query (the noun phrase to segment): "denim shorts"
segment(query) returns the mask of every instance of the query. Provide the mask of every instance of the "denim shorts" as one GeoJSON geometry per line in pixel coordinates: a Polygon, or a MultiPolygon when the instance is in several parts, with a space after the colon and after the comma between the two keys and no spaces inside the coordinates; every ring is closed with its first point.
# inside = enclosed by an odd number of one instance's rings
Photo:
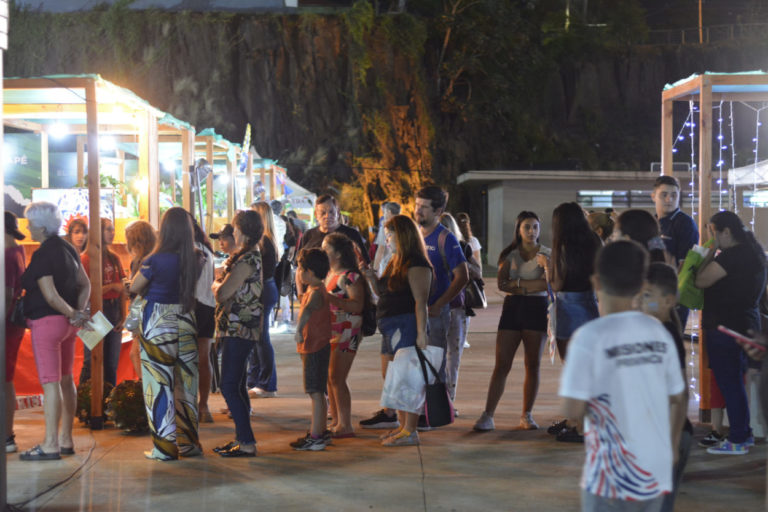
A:
{"type": "Polygon", "coordinates": [[[416,318],[414,313],[407,313],[378,319],[378,328],[382,334],[381,355],[392,355],[401,348],[409,347],[415,345],[417,334],[416,318]]]}
{"type": "Polygon", "coordinates": [[[316,352],[305,354],[301,354],[303,365],[304,388],[306,394],[319,393],[327,393],[327,386],[329,362],[331,349],[330,344],[326,344],[323,348],[316,352]]]}
{"type": "Polygon", "coordinates": [[[596,298],[594,292],[590,291],[582,292],[565,292],[561,291],[556,293],[555,313],[556,321],[555,327],[557,339],[567,340],[571,338],[575,330],[583,325],[599,316],[596,298]]]}

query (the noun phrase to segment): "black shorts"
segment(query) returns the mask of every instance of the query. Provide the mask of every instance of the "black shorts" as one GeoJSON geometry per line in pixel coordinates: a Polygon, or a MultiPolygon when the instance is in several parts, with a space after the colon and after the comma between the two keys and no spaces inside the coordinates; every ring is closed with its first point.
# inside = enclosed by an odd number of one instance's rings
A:
{"type": "Polygon", "coordinates": [[[548,305],[546,296],[507,295],[504,301],[502,312],[498,327],[499,330],[510,330],[517,331],[528,330],[546,332],[547,328],[547,309],[548,305]]]}
{"type": "Polygon", "coordinates": [[[198,301],[196,301],[195,313],[197,326],[198,338],[213,338],[215,330],[215,318],[214,316],[215,308],[204,304],[198,301]]]}
{"type": "Polygon", "coordinates": [[[327,393],[327,385],[331,347],[328,343],[319,351],[307,354],[301,354],[303,365],[304,387],[305,393],[309,394],[314,393],[327,393]]]}

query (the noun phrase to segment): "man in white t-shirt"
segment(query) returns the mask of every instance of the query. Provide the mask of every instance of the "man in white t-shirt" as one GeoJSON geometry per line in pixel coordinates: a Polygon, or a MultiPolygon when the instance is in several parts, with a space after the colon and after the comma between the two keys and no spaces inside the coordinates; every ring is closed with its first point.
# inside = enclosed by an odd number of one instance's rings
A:
{"type": "Polygon", "coordinates": [[[636,511],[660,511],[664,495],[672,490],[672,469],[680,434],[685,413],[683,395],[684,385],[674,342],[667,330],[658,320],[633,309],[633,298],[641,289],[648,266],[647,250],[635,242],[623,240],[606,245],[597,255],[593,280],[601,316],[578,329],[572,338],[558,393],[563,399],[563,411],[568,418],[579,424],[583,419],[586,455],[581,482],[583,511],[617,510],[636,511]]]}

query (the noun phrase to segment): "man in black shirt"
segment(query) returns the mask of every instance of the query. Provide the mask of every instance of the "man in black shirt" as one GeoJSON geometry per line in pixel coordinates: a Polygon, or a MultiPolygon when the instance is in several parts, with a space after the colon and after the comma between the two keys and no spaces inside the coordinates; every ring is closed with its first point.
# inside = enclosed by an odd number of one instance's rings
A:
{"type": "MultiPolygon", "coordinates": [[[[315,216],[319,225],[306,231],[300,241],[296,251],[297,256],[304,248],[320,248],[323,240],[328,234],[337,232],[345,235],[355,243],[360,270],[369,265],[370,261],[364,241],[358,231],[340,223],[340,213],[337,201],[333,196],[327,194],[319,196],[315,203],[315,216]]],[[[296,272],[296,279],[297,291],[299,298],[303,294],[304,286],[300,279],[300,273],[296,272]]]]}

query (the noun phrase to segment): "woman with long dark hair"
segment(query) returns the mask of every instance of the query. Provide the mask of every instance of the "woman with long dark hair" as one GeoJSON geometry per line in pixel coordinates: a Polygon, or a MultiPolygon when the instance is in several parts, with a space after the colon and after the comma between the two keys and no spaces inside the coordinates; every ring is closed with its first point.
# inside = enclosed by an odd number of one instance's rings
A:
{"type": "MultiPolygon", "coordinates": [[[[115,229],[111,220],[102,217],[100,222],[102,233],[102,270],[101,274],[102,286],[103,314],[115,326],[104,338],[102,343],[103,351],[103,379],[114,387],[117,383],[117,372],[121,350],[123,325],[125,317],[125,305],[126,291],[124,283],[125,275],[120,259],[110,248],[115,238],[115,229]]],[[[91,375],[91,351],[84,345],[84,362],[79,380],[81,384],[90,379],[91,375]]],[[[89,270],[90,260],[87,251],[80,255],[85,272],[90,276],[89,270]]]]}
{"type": "Polygon", "coordinates": [[[181,207],[172,207],[163,214],[156,248],[144,261],[130,288],[130,292],[143,294],[146,302],[140,334],[141,340],[142,380],[146,410],[154,446],[153,450],[144,453],[147,458],[165,461],[202,454],[198,436],[198,413],[197,404],[198,382],[198,352],[196,338],[197,328],[194,314],[195,306],[195,288],[200,271],[194,243],[194,232],[188,212],[181,207]]]}
{"type": "Polygon", "coordinates": [[[747,230],[738,216],[730,211],[721,211],[712,216],[708,227],[713,240],[710,250],[697,273],[695,283],[697,287],[704,290],[704,305],[702,311],[702,324],[705,331],[706,347],[711,368],[725,401],[730,426],[728,439],[706,450],[713,454],[744,454],[755,444],[750,425],[750,413],[743,379],[746,368],[746,355],[739,345],[727,335],[717,329],[721,325],[744,335],[750,330],[758,332],[760,328],[759,302],[766,288],[766,259],[764,251],[751,232],[747,230]]]}
{"type": "Polygon", "coordinates": [[[215,298],[211,289],[214,279],[214,252],[210,241],[194,217],[190,215],[193,227],[195,240],[195,246],[199,254],[203,256],[203,262],[202,269],[196,284],[195,296],[196,300],[195,313],[197,328],[197,341],[199,357],[199,399],[198,406],[200,422],[207,423],[212,423],[213,419],[208,406],[208,399],[211,388],[211,383],[213,370],[210,356],[212,343],[215,331],[215,298]]]}
{"type": "MultiPolygon", "coordinates": [[[[384,339],[388,341],[388,346],[382,346],[382,376],[385,377],[389,363],[398,349],[415,346],[425,350],[427,343],[427,304],[432,278],[432,268],[427,255],[425,246],[417,225],[411,218],[403,215],[396,215],[385,224],[385,240],[393,254],[379,279],[371,268],[365,272],[378,294],[377,317],[379,329],[382,333],[384,339]],[[393,340],[397,344],[391,347],[393,340]]],[[[419,444],[419,436],[417,431],[418,413],[398,411],[398,426],[384,435],[382,444],[389,447],[413,445],[419,444]]],[[[377,413],[387,417],[387,411],[383,410],[377,413]]]]}
{"type": "MultiPolygon", "coordinates": [[[[257,398],[268,398],[276,396],[277,390],[277,379],[274,350],[270,338],[269,330],[272,318],[272,312],[278,300],[279,295],[275,281],[275,271],[278,261],[278,244],[283,242],[278,241],[275,235],[275,228],[272,209],[268,202],[256,202],[252,207],[261,217],[264,228],[264,233],[259,242],[259,247],[262,257],[263,286],[261,298],[263,309],[263,324],[261,337],[255,344],[249,358],[249,366],[247,384],[249,391],[249,396],[257,398]]],[[[293,229],[286,223],[288,230],[293,229]]]]}
{"type": "Polygon", "coordinates": [[[322,246],[328,257],[331,269],[325,280],[328,299],[330,303],[332,323],[331,351],[328,382],[329,414],[332,418],[330,429],[334,437],[353,437],[354,433],[351,421],[351,397],[347,379],[361,340],[362,312],[364,305],[367,285],[357,265],[357,258],[352,240],[342,233],[330,233],[323,239],[322,246]]]}
{"type": "Polygon", "coordinates": [[[651,262],[670,263],[674,263],[673,258],[669,257],[662,239],[658,222],[654,216],[646,210],[635,209],[631,209],[623,212],[619,215],[614,228],[613,235],[613,239],[627,238],[635,241],[639,243],[649,251],[651,262]]]}
{"type": "MultiPolygon", "coordinates": [[[[565,361],[567,345],[574,331],[583,324],[599,316],[596,299],[590,280],[597,251],[603,243],[590,227],[584,211],[577,202],[561,203],[552,213],[552,229],[553,245],[550,259],[546,264],[547,279],[555,295],[555,337],[560,358],[565,361]]],[[[549,426],[548,433],[557,435],[558,441],[573,442],[581,442],[583,438],[574,426],[569,427],[566,419],[549,426]]],[[[541,263],[544,264],[545,257],[540,256],[541,263]]]]}
{"type": "Polygon", "coordinates": [[[258,244],[263,234],[263,224],[261,216],[255,210],[238,211],[232,221],[233,233],[237,249],[226,262],[224,274],[214,282],[213,289],[216,300],[216,322],[221,344],[221,389],[235,425],[235,439],[226,445],[214,449],[221,457],[253,457],[256,453],[256,443],[250,423],[250,403],[246,384],[248,356],[261,335],[263,326],[263,308],[261,300],[263,286],[262,271],[262,258],[258,244]]]}
{"type": "Polygon", "coordinates": [[[511,368],[515,354],[522,341],[524,347],[525,367],[524,395],[520,426],[524,429],[538,429],[537,425],[532,416],[532,411],[539,385],[539,366],[544,346],[547,324],[547,285],[544,275],[545,269],[536,258],[538,254],[549,255],[550,250],[539,243],[540,223],[538,216],[534,212],[524,211],[518,215],[515,228],[515,238],[501,253],[498,260],[499,270],[497,277],[499,290],[507,293],[498,327],[496,342],[496,361],[489,385],[485,409],[473,428],[481,432],[495,429],[493,417],[504,390],[505,382],[511,368]]]}

